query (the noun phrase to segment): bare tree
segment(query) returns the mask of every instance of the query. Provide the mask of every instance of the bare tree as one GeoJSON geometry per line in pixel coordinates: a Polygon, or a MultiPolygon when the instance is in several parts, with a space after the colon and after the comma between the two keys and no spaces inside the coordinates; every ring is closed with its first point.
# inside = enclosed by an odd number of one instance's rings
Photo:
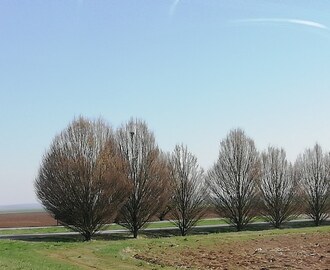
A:
{"type": "Polygon", "coordinates": [[[211,192],[211,200],[219,213],[227,218],[230,223],[235,225],[239,232],[245,225],[249,223],[253,216],[252,209],[256,205],[257,195],[257,183],[260,173],[260,165],[259,156],[252,139],[246,136],[244,132],[240,129],[236,129],[231,131],[223,141],[221,141],[218,161],[214,164],[213,168],[208,171],[208,182],[211,192]]]}
{"type": "Polygon", "coordinates": [[[173,195],[173,207],[171,214],[174,220],[173,221],[180,230],[182,236],[186,235],[189,230],[200,220],[205,213],[206,208],[205,203],[208,194],[205,185],[203,171],[199,166],[196,157],[188,151],[187,147],[181,145],[177,145],[174,150],[170,158],[171,175],[173,195]]]}
{"type": "Polygon", "coordinates": [[[156,213],[157,218],[161,221],[163,221],[169,214],[172,210],[173,208],[171,199],[169,199],[168,203],[164,204],[166,205],[156,213]]]}
{"type": "Polygon", "coordinates": [[[293,217],[297,212],[297,201],[296,201],[298,189],[297,183],[292,165],[287,161],[285,150],[272,147],[269,147],[267,151],[262,153],[261,165],[261,180],[259,185],[262,197],[262,211],[267,220],[277,228],[279,228],[282,223],[293,217]]]}
{"type": "Polygon", "coordinates": [[[145,226],[150,219],[161,209],[167,201],[169,182],[169,172],[166,160],[164,156],[157,147],[153,133],[149,131],[148,127],[144,121],[131,119],[128,123],[117,130],[116,137],[119,148],[122,156],[129,164],[128,168],[127,175],[132,185],[132,189],[129,198],[120,211],[119,223],[130,230],[133,234],[134,238],[136,238],[140,229],[145,226]]]}
{"type": "Polygon", "coordinates": [[[90,240],[94,233],[100,229],[103,225],[113,220],[118,210],[125,201],[129,187],[128,179],[124,173],[125,169],[125,162],[121,159],[116,150],[111,129],[107,124],[100,120],[96,121],[91,121],[81,117],[72,122],[68,127],[55,137],[48,151],[43,158],[40,170],[35,182],[35,187],[37,196],[43,205],[59,222],[65,226],[81,233],[85,238],[85,240],[90,240]]]}
{"type": "Polygon", "coordinates": [[[313,219],[316,226],[319,226],[323,221],[329,217],[330,203],[330,159],[329,154],[323,154],[322,149],[320,145],[316,144],[313,149],[307,149],[302,156],[298,157],[297,164],[304,191],[307,204],[307,209],[309,216],[313,219]]]}

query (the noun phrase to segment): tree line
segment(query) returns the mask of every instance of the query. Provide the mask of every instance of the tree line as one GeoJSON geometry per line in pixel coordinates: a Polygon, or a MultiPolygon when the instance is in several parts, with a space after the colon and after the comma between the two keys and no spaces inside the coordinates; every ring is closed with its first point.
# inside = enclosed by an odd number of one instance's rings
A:
{"type": "Polygon", "coordinates": [[[232,129],[221,142],[218,159],[206,173],[199,165],[196,157],[182,144],[177,145],[171,153],[166,153],[158,147],[153,133],[142,119],[132,119],[115,130],[104,120],[92,120],[82,117],[75,119],[60,133],[54,139],[44,156],[35,183],[36,194],[46,210],[63,225],[80,233],[88,240],[107,223],[115,222],[127,228],[136,238],[140,229],[145,227],[155,215],[162,219],[166,216],[178,227],[182,235],[186,235],[205,214],[210,206],[214,209],[239,231],[243,229],[256,215],[263,215],[274,227],[279,228],[283,223],[303,213],[309,215],[317,226],[330,216],[330,152],[324,153],[320,145],[316,144],[312,149],[306,149],[292,165],[287,159],[285,149],[271,147],[260,153],[256,148],[253,140],[240,129],[232,129]]]}

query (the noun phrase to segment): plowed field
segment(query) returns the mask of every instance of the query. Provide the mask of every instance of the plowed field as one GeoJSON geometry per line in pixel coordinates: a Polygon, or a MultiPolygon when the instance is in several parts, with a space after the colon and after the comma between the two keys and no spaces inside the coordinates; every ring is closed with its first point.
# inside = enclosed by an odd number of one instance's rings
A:
{"type": "Polygon", "coordinates": [[[12,213],[0,214],[0,228],[17,227],[30,227],[47,226],[56,225],[56,220],[53,219],[48,213],[44,212],[29,212],[25,213],[12,213]]]}
{"type": "Polygon", "coordinates": [[[281,269],[324,269],[330,269],[330,232],[324,233],[314,233],[308,234],[304,233],[283,235],[256,236],[255,239],[227,241],[223,242],[220,234],[218,244],[215,242],[209,244],[204,241],[200,244],[196,243],[192,246],[185,248],[175,244],[162,247],[161,252],[150,250],[145,253],[138,252],[134,257],[158,265],[179,267],[185,269],[225,269],[229,270],[240,269],[256,269],[260,270],[281,269]]]}

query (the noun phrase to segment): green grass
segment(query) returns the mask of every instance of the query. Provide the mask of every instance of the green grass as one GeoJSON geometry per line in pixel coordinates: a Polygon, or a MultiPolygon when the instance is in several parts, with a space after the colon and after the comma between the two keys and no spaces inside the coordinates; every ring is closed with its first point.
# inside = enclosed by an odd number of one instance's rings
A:
{"type": "Polygon", "coordinates": [[[20,229],[11,229],[5,230],[7,229],[1,230],[0,231],[0,235],[4,235],[19,234],[29,234],[54,233],[69,232],[70,230],[66,228],[62,227],[57,227],[53,226],[55,227],[39,228],[20,229]]]}
{"type": "MultiPolygon", "coordinates": [[[[175,224],[172,222],[168,221],[164,221],[160,222],[156,221],[157,222],[152,222],[148,224],[145,228],[153,228],[151,229],[160,228],[164,228],[175,227],[175,224]]],[[[226,222],[221,218],[218,218],[214,219],[206,219],[200,220],[197,224],[197,226],[206,225],[215,225],[226,224],[226,222]]],[[[112,224],[105,227],[104,230],[110,230],[123,229],[125,228],[121,226],[116,224],[112,224]]]]}
{"type": "MultiPolygon", "coordinates": [[[[40,243],[17,241],[11,241],[5,240],[0,242],[0,269],[33,269],[37,270],[46,269],[80,269],[60,260],[55,260],[44,254],[48,254],[48,251],[56,249],[56,246],[52,243],[40,243]]],[[[58,248],[68,248],[64,243],[58,244],[58,248]]]]}
{"type": "Polygon", "coordinates": [[[119,239],[95,240],[88,242],[75,241],[74,239],[69,240],[62,238],[54,242],[54,239],[39,241],[28,241],[6,240],[0,241],[0,269],[22,269],[26,270],[57,269],[129,269],[147,269],[151,270],[162,269],[173,269],[171,268],[163,268],[151,265],[133,258],[135,251],[146,243],[147,239],[130,239],[126,240],[123,238],[119,239]]]}
{"type": "Polygon", "coordinates": [[[156,235],[151,236],[142,234],[138,239],[133,239],[127,235],[117,235],[103,237],[99,237],[95,240],[88,242],[83,242],[75,238],[53,238],[38,240],[21,241],[15,240],[0,240],[0,269],[6,269],[10,270],[15,269],[33,270],[50,269],[105,269],[134,270],[138,269],[155,270],[165,269],[170,270],[176,268],[151,264],[134,258],[136,252],[146,254],[151,250],[153,254],[161,254],[165,249],[169,250],[173,249],[173,256],[179,252],[188,248],[192,250],[202,246],[210,249],[215,245],[219,246],[223,243],[239,241],[248,241],[252,239],[269,236],[299,233],[330,233],[330,226],[323,226],[321,227],[310,227],[294,229],[283,229],[260,231],[251,231],[222,233],[198,234],[185,237],[174,236],[172,237],[160,237],[156,235]]]}
{"type": "MultiPolygon", "coordinates": [[[[33,228],[33,227],[25,229],[4,229],[0,230],[0,235],[4,235],[23,234],[33,234],[52,233],[57,233],[70,232],[71,230],[67,228],[60,226],[49,226],[51,227],[39,228],[33,228]]],[[[108,230],[112,230],[123,229],[123,227],[119,225],[115,224],[110,224],[112,225],[107,225],[104,229],[108,230]]]]}

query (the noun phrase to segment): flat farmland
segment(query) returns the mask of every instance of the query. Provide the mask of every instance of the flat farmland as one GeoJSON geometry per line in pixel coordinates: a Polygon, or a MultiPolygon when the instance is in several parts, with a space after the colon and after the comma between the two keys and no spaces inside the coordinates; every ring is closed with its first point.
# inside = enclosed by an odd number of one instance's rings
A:
{"type": "Polygon", "coordinates": [[[0,213],[0,228],[19,227],[31,227],[48,226],[52,226],[57,224],[56,220],[49,215],[48,213],[44,212],[26,212],[22,213],[0,213]]]}
{"type": "MultiPolygon", "coordinates": [[[[10,213],[0,212],[0,228],[21,227],[34,227],[51,226],[58,225],[56,221],[51,215],[46,212],[40,211],[27,211],[25,212],[16,212],[10,213]]],[[[218,215],[214,211],[208,210],[204,218],[218,218],[218,215]]],[[[156,217],[152,217],[152,221],[156,221],[160,220],[156,217]]]]}

